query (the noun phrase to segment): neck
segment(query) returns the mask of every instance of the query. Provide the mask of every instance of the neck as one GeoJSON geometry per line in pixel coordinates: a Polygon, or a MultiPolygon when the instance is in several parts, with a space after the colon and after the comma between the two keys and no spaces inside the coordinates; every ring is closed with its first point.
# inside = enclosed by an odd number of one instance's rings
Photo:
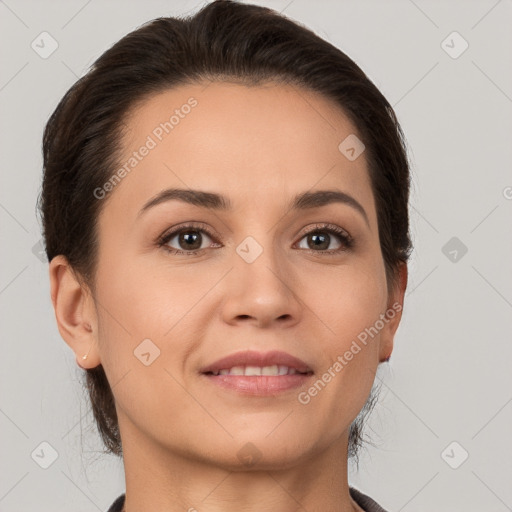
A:
{"type": "Polygon", "coordinates": [[[200,510],[215,512],[278,510],[284,512],[303,510],[327,510],[339,512],[362,511],[350,496],[347,476],[347,457],[348,433],[335,441],[323,452],[284,467],[247,470],[243,468],[235,470],[224,468],[211,462],[167,451],[165,446],[157,445],[138,431],[130,432],[125,423],[123,435],[123,450],[126,484],[125,512],[148,510],[155,512],[196,512],[200,510]]]}

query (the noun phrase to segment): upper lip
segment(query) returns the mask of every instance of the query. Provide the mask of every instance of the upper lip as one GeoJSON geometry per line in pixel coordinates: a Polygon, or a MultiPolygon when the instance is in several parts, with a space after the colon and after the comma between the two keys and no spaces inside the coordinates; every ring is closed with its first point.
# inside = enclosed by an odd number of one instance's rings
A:
{"type": "Polygon", "coordinates": [[[254,351],[240,351],[222,358],[208,365],[201,369],[201,373],[216,372],[224,369],[228,369],[237,366],[257,366],[261,367],[277,365],[281,365],[296,369],[298,372],[305,373],[312,372],[312,370],[304,361],[285,352],[279,351],[260,352],[254,351]]]}

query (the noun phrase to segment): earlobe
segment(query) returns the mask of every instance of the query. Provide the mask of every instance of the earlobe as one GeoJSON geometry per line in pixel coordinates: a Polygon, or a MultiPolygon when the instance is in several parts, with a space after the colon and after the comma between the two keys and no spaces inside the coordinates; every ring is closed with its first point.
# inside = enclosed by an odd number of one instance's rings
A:
{"type": "Polygon", "coordinates": [[[59,254],[50,261],[49,271],[51,294],[51,298],[60,335],[75,353],[77,364],[84,369],[97,367],[101,362],[98,351],[96,317],[90,292],[86,286],[79,282],[75,273],[66,258],[59,254]]]}
{"type": "Polygon", "coordinates": [[[404,299],[408,278],[408,270],[406,262],[401,262],[397,271],[397,282],[395,287],[390,294],[385,315],[388,320],[381,334],[381,341],[379,358],[380,362],[389,361],[393,349],[394,337],[401,320],[404,303],[404,299]]]}

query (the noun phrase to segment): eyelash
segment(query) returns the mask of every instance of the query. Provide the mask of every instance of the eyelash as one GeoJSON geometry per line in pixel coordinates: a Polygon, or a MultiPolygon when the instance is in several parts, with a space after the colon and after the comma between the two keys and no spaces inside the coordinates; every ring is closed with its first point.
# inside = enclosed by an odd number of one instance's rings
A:
{"type": "MultiPolygon", "coordinates": [[[[313,229],[303,233],[299,241],[311,234],[318,233],[324,233],[333,234],[339,237],[342,247],[337,249],[325,250],[301,249],[300,250],[316,254],[322,254],[328,256],[334,256],[340,253],[353,249],[354,245],[354,239],[344,229],[332,224],[321,223],[314,226],[313,229]]],[[[215,241],[216,237],[214,233],[204,225],[199,225],[191,223],[164,233],[158,238],[157,243],[158,247],[162,248],[172,254],[179,254],[196,255],[207,249],[198,249],[189,251],[182,249],[175,249],[167,245],[170,240],[180,233],[190,231],[206,233],[211,239],[215,241]]]]}

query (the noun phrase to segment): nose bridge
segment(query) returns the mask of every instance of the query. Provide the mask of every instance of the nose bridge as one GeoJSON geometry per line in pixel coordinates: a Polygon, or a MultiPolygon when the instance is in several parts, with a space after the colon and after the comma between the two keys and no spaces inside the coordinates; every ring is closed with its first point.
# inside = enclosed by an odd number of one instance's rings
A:
{"type": "Polygon", "coordinates": [[[235,270],[243,282],[247,277],[247,280],[253,287],[260,284],[265,287],[269,286],[281,288],[283,285],[282,280],[288,272],[286,266],[286,261],[284,261],[282,251],[276,245],[274,237],[271,233],[267,233],[256,237],[249,235],[236,247],[235,270]]]}
{"type": "Polygon", "coordinates": [[[226,293],[225,310],[226,320],[230,321],[242,317],[250,317],[258,323],[268,323],[278,319],[297,320],[300,312],[300,306],[296,296],[296,292],[290,283],[293,279],[293,269],[287,261],[285,251],[276,245],[274,232],[270,231],[259,230],[258,234],[246,236],[235,248],[233,255],[233,268],[228,278],[229,282],[226,293]]]}

